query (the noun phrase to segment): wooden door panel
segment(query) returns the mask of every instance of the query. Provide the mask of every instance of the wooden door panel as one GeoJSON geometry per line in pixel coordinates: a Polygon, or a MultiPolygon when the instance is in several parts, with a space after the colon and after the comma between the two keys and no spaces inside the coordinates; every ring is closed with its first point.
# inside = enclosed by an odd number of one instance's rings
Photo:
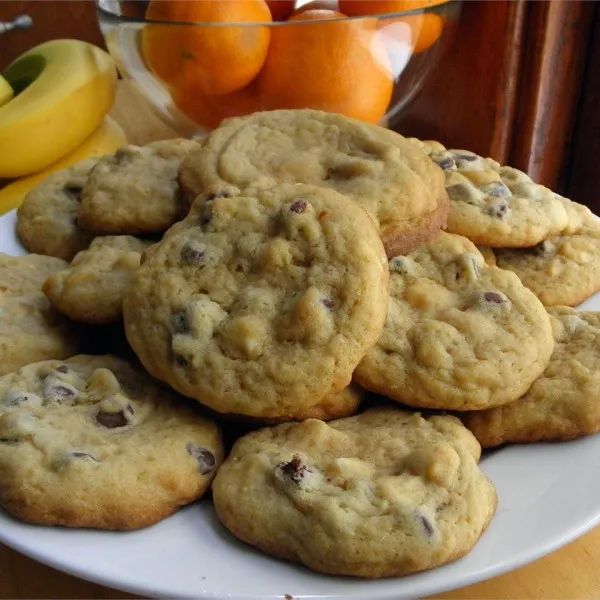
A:
{"type": "Polygon", "coordinates": [[[0,21],[10,21],[20,14],[27,14],[32,17],[33,21],[31,28],[24,30],[13,30],[0,36],[0,71],[6,67],[11,61],[25,51],[38,44],[48,40],[62,38],[71,38],[84,40],[105,47],[97,22],[94,2],[90,0],[68,1],[44,0],[0,0],[0,21]]]}
{"type": "Polygon", "coordinates": [[[405,135],[436,139],[455,148],[463,148],[504,161],[509,157],[510,149],[527,3],[523,0],[489,2],[484,0],[465,1],[454,41],[435,69],[422,91],[413,101],[395,128],[405,135]]]}

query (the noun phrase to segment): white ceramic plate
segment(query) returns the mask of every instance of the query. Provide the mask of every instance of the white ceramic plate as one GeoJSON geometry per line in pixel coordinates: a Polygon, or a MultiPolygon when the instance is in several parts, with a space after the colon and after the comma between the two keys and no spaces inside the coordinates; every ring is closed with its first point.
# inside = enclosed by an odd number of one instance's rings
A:
{"type": "MultiPolygon", "coordinates": [[[[591,529],[600,522],[600,479],[596,477],[600,446],[600,435],[568,443],[507,447],[491,453],[482,460],[482,468],[495,484],[499,498],[498,511],[489,528],[471,553],[455,563],[424,573],[400,579],[369,581],[319,575],[298,566],[274,560],[238,542],[220,526],[208,501],[190,506],[155,526],[137,532],[119,533],[37,527],[19,523],[0,511],[0,541],[33,558],[63,571],[104,585],[147,596],[210,599],[267,600],[290,595],[294,598],[360,599],[371,600],[417,598],[468,585],[503,573],[532,561],[562,546],[591,529]]],[[[15,214],[0,216],[0,251],[15,255],[24,253],[14,234],[15,214]]],[[[600,294],[586,302],[584,308],[600,311],[600,294]]]]}

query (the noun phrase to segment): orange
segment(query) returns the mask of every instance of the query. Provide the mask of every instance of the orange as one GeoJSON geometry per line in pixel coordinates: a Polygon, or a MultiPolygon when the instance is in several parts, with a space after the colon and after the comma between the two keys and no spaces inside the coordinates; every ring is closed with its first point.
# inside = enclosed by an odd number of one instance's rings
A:
{"type": "Polygon", "coordinates": [[[258,87],[267,108],[314,108],[343,114],[347,116],[370,122],[378,122],[385,114],[392,96],[393,82],[385,49],[377,36],[375,20],[369,19],[337,21],[332,19],[344,19],[346,15],[328,10],[311,10],[294,15],[288,24],[273,28],[269,52],[262,71],[258,77],[258,87]],[[299,21],[312,21],[305,24],[299,21]]]}
{"type": "Polygon", "coordinates": [[[284,21],[291,15],[294,10],[295,4],[295,0],[266,0],[272,16],[273,21],[284,21]]]}
{"type": "Polygon", "coordinates": [[[256,84],[252,83],[248,87],[224,95],[207,95],[192,87],[179,87],[171,89],[171,96],[174,103],[182,112],[195,122],[210,129],[217,127],[224,118],[246,115],[265,108],[261,103],[256,84]]]}
{"type": "MultiPolygon", "coordinates": [[[[193,81],[196,88],[207,94],[225,94],[242,88],[252,81],[262,67],[268,52],[270,33],[268,26],[241,25],[241,26],[171,25],[147,25],[142,32],[142,46],[145,59],[150,68],[155,74],[173,87],[177,87],[179,80],[193,81]]],[[[176,23],[271,23],[271,15],[265,0],[152,0],[145,15],[149,20],[172,21],[176,23]]]]}
{"type": "Polygon", "coordinates": [[[423,14],[411,15],[404,17],[399,17],[387,19],[380,19],[378,23],[378,28],[384,37],[384,44],[389,52],[393,52],[394,44],[388,44],[387,41],[403,41],[412,47],[414,53],[420,53],[428,49],[438,40],[442,33],[444,26],[444,19],[439,15],[432,13],[427,13],[423,14]]]}
{"type": "Polygon", "coordinates": [[[441,4],[448,2],[450,0],[339,0],[340,10],[349,16],[380,15],[382,14],[395,13],[413,10],[417,10],[441,4]]]}

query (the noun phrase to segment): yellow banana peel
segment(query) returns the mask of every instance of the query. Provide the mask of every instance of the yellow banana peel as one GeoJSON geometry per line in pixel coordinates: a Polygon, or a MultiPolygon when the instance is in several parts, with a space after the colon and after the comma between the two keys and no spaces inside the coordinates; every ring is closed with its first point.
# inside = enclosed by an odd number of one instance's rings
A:
{"type": "Polygon", "coordinates": [[[16,208],[21,204],[29,191],[44,181],[50,174],[69,167],[88,158],[112,153],[118,148],[127,144],[126,137],[122,129],[112,118],[107,116],[96,130],[82,144],[69,154],[40,172],[17,180],[0,189],[0,215],[16,208]]]}
{"type": "Polygon", "coordinates": [[[101,49],[89,43],[77,40],[54,40],[40,45],[25,53],[15,60],[2,74],[15,93],[15,97],[0,107],[0,178],[12,178],[40,171],[74,150],[96,130],[114,102],[117,79],[115,64],[111,56],[101,49]]]}
{"type": "Polygon", "coordinates": [[[14,92],[11,86],[5,78],[0,75],[0,107],[5,104],[9,102],[14,96],[14,92]]]}

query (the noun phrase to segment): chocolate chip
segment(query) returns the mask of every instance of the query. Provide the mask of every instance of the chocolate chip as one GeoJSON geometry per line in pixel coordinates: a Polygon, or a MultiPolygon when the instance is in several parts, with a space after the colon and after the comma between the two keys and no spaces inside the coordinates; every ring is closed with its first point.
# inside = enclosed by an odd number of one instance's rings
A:
{"type": "Polygon", "coordinates": [[[447,187],[446,190],[451,200],[456,201],[464,201],[469,198],[468,190],[466,185],[462,184],[454,184],[447,187]]]}
{"type": "Polygon", "coordinates": [[[503,219],[508,215],[509,211],[509,207],[508,202],[504,201],[502,202],[496,203],[489,205],[486,211],[488,215],[494,218],[503,219]]]}
{"type": "Polygon", "coordinates": [[[197,264],[201,263],[205,255],[205,251],[203,247],[196,243],[192,242],[187,242],[189,243],[184,244],[181,250],[181,258],[184,263],[191,264],[197,264]]]}
{"type": "Polygon", "coordinates": [[[477,297],[476,305],[483,309],[495,309],[510,310],[511,304],[508,298],[503,294],[498,292],[489,291],[479,294],[477,297]]]}
{"type": "Polygon", "coordinates": [[[205,200],[206,203],[212,202],[216,199],[221,198],[231,198],[232,196],[233,195],[229,192],[224,190],[222,191],[218,191],[211,194],[206,197],[205,200]]]}
{"type": "Polygon", "coordinates": [[[451,156],[443,156],[441,157],[436,157],[432,159],[437,165],[445,171],[448,171],[455,167],[455,159],[451,156]]]}
{"type": "Polygon", "coordinates": [[[58,385],[51,387],[51,393],[59,399],[64,399],[71,398],[77,394],[74,389],[65,386],[58,385]]]}
{"type": "Polygon", "coordinates": [[[488,196],[498,198],[507,198],[511,196],[510,190],[503,182],[495,181],[481,187],[480,190],[488,196]]]}
{"type": "Polygon", "coordinates": [[[478,157],[476,154],[469,152],[455,152],[451,154],[455,160],[459,160],[469,162],[477,161],[478,157]]]}
{"type": "Polygon", "coordinates": [[[184,368],[188,366],[188,360],[184,357],[182,355],[176,354],[174,356],[174,361],[176,365],[182,368],[184,368]]]}
{"type": "Polygon", "coordinates": [[[412,270],[412,265],[407,257],[401,256],[396,256],[389,261],[389,271],[401,274],[409,274],[412,270]]]}
{"type": "Polygon", "coordinates": [[[174,333],[179,334],[184,334],[189,332],[189,324],[186,315],[183,313],[177,313],[171,316],[171,326],[174,333]]]}
{"type": "Polygon", "coordinates": [[[89,453],[78,451],[69,451],[71,452],[66,452],[60,455],[53,460],[51,466],[55,471],[59,472],[64,470],[74,459],[87,461],[90,460],[96,463],[101,462],[89,453]]]}
{"type": "Polygon", "coordinates": [[[114,159],[115,163],[119,164],[125,161],[125,159],[130,157],[131,153],[130,149],[127,147],[123,147],[117,149],[114,154],[114,159]]]}
{"type": "Polygon", "coordinates": [[[279,467],[285,476],[298,485],[304,477],[306,472],[310,470],[302,463],[302,458],[298,455],[294,455],[292,459],[288,462],[280,463],[279,467]]]}
{"type": "Polygon", "coordinates": [[[128,425],[128,420],[123,411],[113,412],[106,412],[100,411],[96,416],[96,420],[98,424],[105,427],[110,429],[124,427],[128,425]]]}
{"type": "Polygon", "coordinates": [[[435,533],[435,528],[433,524],[430,519],[421,513],[417,511],[416,516],[422,527],[427,538],[432,538],[435,533]]]}
{"type": "Polygon", "coordinates": [[[203,214],[200,218],[200,224],[201,226],[205,226],[209,224],[212,220],[212,215],[210,214],[203,214]]]}
{"type": "Polygon", "coordinates": [[[335,304],[335,303],[332,299],[328,298],[322,298],[321,301],[323,305],[327,308],[331,310],[334,308],[335,304]]]}
{"type": "Polygon", "coordinates": [[[94,456],[88,453],[75,451],[71,453],[73,457],[78,458],[84,459],[85,458],[90,459],[96,462],[100,462],[94,456]]]}
{"type": "Polygon", "coordinates": [[[69,368],[65,365],[62,365],[56,368],[56,372],[66,374],[69,372],[69,368]]]}
{"type": "Polygon", "coordinates": [[[301,214],[307,210],[309,205],[308,201],[304,199],[302,199],[295,201],[290,207],[290,211],[297,214],[301,214]]]}
{"type": "Polygon", "coordinates": [[[187,443],[187,450],[190,455],[198,461],[198,470],[202,476],[211,472],[214,468],[216,464],[216,459],[214,454],[208,449],[204,447],[195,445],[191,443],[187,443]]]}
{"type": "Polygon", "coordinates": [[[74,199],[79,202],[80,201],[83,190],[84,189],[80,186],[68,184],[64,186],[63,191],[74,199]]]}
{"type": "Polygon", "coordinates": [[[483,293],[483,300],[489,303],[500,304],[504,303],[506,301],[504,297],[501,295],[495,292],[488,292],[490,291],[483,293]]]}

